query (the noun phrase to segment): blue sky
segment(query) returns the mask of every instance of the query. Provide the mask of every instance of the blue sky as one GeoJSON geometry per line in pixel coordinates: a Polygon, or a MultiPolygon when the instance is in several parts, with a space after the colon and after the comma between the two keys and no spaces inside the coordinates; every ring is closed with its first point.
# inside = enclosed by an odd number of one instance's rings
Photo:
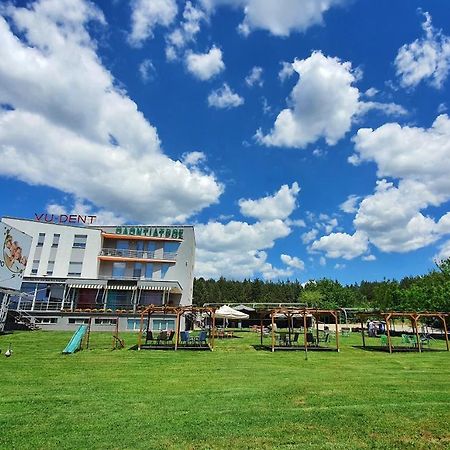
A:
{"type": "Polygon", "coordinates": [[[347,283],[425,273],[434,266],[433,259],[450,256],[450,121],[448,117],[450,56],[450,10],[446,1],[372,0],[146,0],[124,1],[43,0],[32,2],[3,2],[0,11],[0,187],[2,194],[0,215],[33,218],[35,212],[97,214],[99,223],[191,223],[197,226],[197,276],[305,280],[326,276],[347,283]]]}

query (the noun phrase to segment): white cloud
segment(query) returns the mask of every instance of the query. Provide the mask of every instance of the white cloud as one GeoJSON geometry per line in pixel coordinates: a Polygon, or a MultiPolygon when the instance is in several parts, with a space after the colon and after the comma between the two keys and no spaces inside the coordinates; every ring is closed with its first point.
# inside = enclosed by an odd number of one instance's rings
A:
{"type": "Polygon", "coordinates": [[[262,220],[287,219],[297,206],[297,198],[300,188],[297,182],[294,182],[291,187],[284,185],[274,195],[270,196],[270,195],[256,200],[244,199],[240,199],[239,202],[240,211],[244,216],[256,218],[262,220]]]}
{"type": "Polygon", "coordinates": [[[167,37],[166,55],[169,60],[173,60],[177,58],[180,51],[182,51],[190,42],[195,41],[196,36],[200,30],[201,21],[207,21],[208,18],[205,12],[201,9],[193,6],[191,2],[187,0],[183,13],[183,19],[180,26],[173,30],[167,37]]]}
{"type": "Polygon", "coordinates": [[[197,78],[203,81],[208,80],[225,70],[225,65],[222,59],[222,50],[214,46],[206,53],[198,54],[189,51],[186,55],[186,64],[187,70],[197,78]]]}
{"type": "Polygon", "coordinates": [[[290,107],[280,112],[270,133],[264,136],[260,129],[257,133],[257,140],[267,146],[282,146],[303,148],[323,137],[329,145],[334,145],[350,129],[352,118],[358,111],[359,90],[351,85],[356,81],[349,62],[342,63],[339,59],[324,56],[321,52],[314,52],[309,58],[302,60],[294,60],[293,67],[300,77],[300,78],[290,95],[288,102],[290,107]]]}
{"type": "Polygon", "coordinates": [[[376,88],[372,87],[368,89],[364,92],[365,97],[371,98],[375,96],[375,95],[379,93],[379,92],[376,88]]]}
{"type": "Polygon", "coordinates": [[[281,82],[282,82],[291,77],[295,72],[292,63],[284,61],[280,62],[282,66],[278,74],[278,76],[281,82]]]}
{"type": "Polygon", "coordinates": [[[290,226],[302,228],[307,226],[304,220],[300,219],[296,219],[294,220],[290,219],[286,219],[285,222],[286,224],[290,226]]]}
{"type": "Polygon", "coordinates": [[[420,38],[409,44],[405,44],[399,50],[395,62],[397,76],[400,77],[400,84],[404,87],[416,87],[421,81],[425,81],[432,86],[436,88],[441,88],[448,75],[450,68],[450,37],[443,34],[441,30],[437,30],[432,26],[430,13],[424,12],[425,20],[422,26],[425,36],[420,38]]]}
{"type": "Polygon", "coordinates": [[[280,258],[283,263],[290,267],[301,270],[304,270],[305,266],[304,262],[297,257],[292,257],[289,255],[285,254],[281,254],[280,258]]]}
{"type": "Polygon", "coordinates": [[[335,270],[341,270],[345,268],[347,266],[344,264],[336,263],[334,267],[335,270]]]}
{"type": "Polygon", "coordinates": [[[245,79],[246,84],[251,87],[255,86],[256,85],[260,87],[262,87],[264,83],[263,79],[262,78],[263,70],[262,68],[258,66],[254,66],[251,70],[247,77],[245,79]]]}
{"type": "Polygon", "coordinates": [[[132,27],[131,32],[128,37],[128,42],[134,46],[140,46],[147,39],[153,37],[153,31],[155,27],[159,25],[165,27],[169,26],[174,20],[178,11],[176,0],[133,0],[131,4],[132,12],[131,17],[132,27]]]}
{"type": "Polygon", "coordinates": [[[276,36],[287,36],[293,32],[303,32],[312,26],[323,23],[323,16],[331,7],[343,4],[345,0],[284,0],[281,2],[278,0],[202,0],[203,5],[210,10],[222,5],[229,5],[242,8],[244,15],[243,21],[238,28],[245,36],[254,30],[260,29],[265,30],[276,36]]]}
{"type": "Polygon", "coordinates": [[[221,88],[214,90],[209,94],[208,99],[208,106],[220,109],[229,109],[234,108],[240,106],[244,103],[244,99],[236,93],[231,90],[227,83],[224,83],[221,88]]]}
{"type": "Polygon", "coordinates": [[[320,239],[313,242],[310,247],[310,250],[314,252],[319,251],[325,252],[327,258],[343,258],[349,260],[361,255],[367,251],[368,247],[368,242],[367,235],[358,231],[355,234],[351,235],[344,233],[331,233],[330,235],[321,237],[320,239]]]}
{"type": "Polygon", "coordinates": [[[439,253],[434,256],[434,260],[438,263],[448,258],[450,258],[450,240],[447,241],[439,247],[439,253]]]}
{"type": "Polygon", "coordinates": [[[341,210],[346,213],[354,213],[358,210],[357,205],[361,197],[356,195],[349,195],[346,201],[345,201],[340,205],[339,206],[340,210],[341,210]]]}
{"type": "Polygon", "coordinates": [[[376,259],[376,257],[372,254],[368,254],[370,255],[363,256],[361,259],[365,261],[375,261],[376,259]]]}
{"type": "MultiPolygon", "coordinates": [[[[365,197],[360,203],[353,223],[358,236],[366,236],[370,243],[385,252],[409,252],[429,245],[450,232],[450,213],[436,219],[424,213],[429,206],[439,207],[450,199],[450,120],[446,114],[437,117],[431,127],[427,129],[400,125],[395,123],[388,123],[376,129],[360,129],[354,139],[356,153],[350,161],[359,164],[366,161],[375,162],[378,169],[377,174],[380,178],[377,182],[374,193],[365,197]],[[382,177],[388,177],[392,182],[382,177]]],[[[325,244],[335,242],[322,237],[322,249],[326,251],[325,244]]],[[[341,236],[341,240],[350,239],[350,235],[341,236]]],[[[313,245],[314,249],[319,249],[319,244],[313,245]]],[[[365,253],[362,245],[360,254],[365,253]]],[[[356,251],[353,256],[358,256],[356,251]]]]}
{"type": "Polygon", "coordinates": [[[288,236],[292,230],[282,221],[278,219],[250,224],[245,222],[231,221],[226,224],[215,222],[210,222],[206,224],[200,224],[196,226],[196,238],[197,244],[195,272],[197,276],[217,278],[223,276],[240,279],[260,274],[267,278],[290,276],[290,271],[280,271],[267,262],[267,253],[263,250],[274,247],[275,240],[288,236]]]}
{"type": "Polygon", "coordinates": [[[42,0],[31,5],[29,9],[10,7],[7,13],[21,36],[14,35],[7,22],[0,16],[0,104],[10,104],[14,110],[0,110],[0,173],[34,185],[50,186],[93,203],[98,207],[129,219],[150,222],[163,222],[182,221],[203,208],[217,201],[223,189],[214,176],[186,166],[165,156],[162,152],[156,129],[147,121],[134,102],[121,90],[116,87],[114,77],[102,66],[85,26],[91,20],[104,21],[101,12],[90,3],[79,0],[42,0]]]}
{"type": "Polygon", "coordinates": [[[320,266],[324,267],[325,265],[326,267],[326,258],[323,256],[322,255],[319,259],[319,262],[320,266]]]}
{"type": "Polygon", "coordinates": [[[316,238],[318,234],[318,230],[316,229],[312,229],[308,232],[306,232],[301,235],[302,242],[305,244],[309,244],[311,242],[316,238]]]}
{"type": "Polygon", "coordinates": [[[151,60],[149,59],[144,59],[139,66],[139,72],[142,80],[145,82],[152,80],[156,72],[155,68],[151,60]]]}
{"type": "Polygon", "coordinates": [[[192,166],[196,167],[201,163],[205,162],[206,160],[206,155],[202,152],[196,151],[192,151],[194,152],[184,153],[182,156],[182,162],[187,166],[192,166]]]}
{"type": "Polygon", "coordinates": [[[406,109],[394,103],[368,102],[360,101],[360,92],[354,85],[361,76],[361,70],[353,70],[350,62],[342,62],[337,58],[324,56],[320,51],[315,51],[308,58],[301,60],[296,59],[292,65],[293,70],[300,76],[287,101],[288,107],[280,112],[277,117],[273,129],[265,136],[261,129],[257,130],[255,137],[259,143],[268,146],[304,148],[324,137],[327,145],[335,145],[350,129],[353,122],[358,120],[371,109],[378,109],[389,115],[406,115],[406,109]]]}

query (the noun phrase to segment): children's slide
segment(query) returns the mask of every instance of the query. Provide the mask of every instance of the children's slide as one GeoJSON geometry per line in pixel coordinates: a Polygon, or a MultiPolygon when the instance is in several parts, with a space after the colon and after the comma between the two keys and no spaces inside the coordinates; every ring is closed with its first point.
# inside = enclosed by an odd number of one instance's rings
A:
{"type": "Polygon", "coordinates": [[[77,351],[81,348],[82,341],[88,330],[88,326],[86,325],[81,325],[73,335],[71,339],[62,353],[65,354],[71,354],[77,351]]]}

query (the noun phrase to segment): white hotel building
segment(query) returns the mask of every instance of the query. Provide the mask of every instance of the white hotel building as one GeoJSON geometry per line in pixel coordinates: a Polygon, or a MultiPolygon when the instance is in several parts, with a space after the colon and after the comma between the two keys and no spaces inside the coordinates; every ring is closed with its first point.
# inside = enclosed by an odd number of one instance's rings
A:
{"type": "MultiPolygon", "coordinates": [[[[79,226],[6,217],[2,222],[32,236],[32,244],[22,283],[22,295],[12,298],[9,309],[26,312],[37,325],[44,329],[71,330],[92,318],[92,325],[96,330],[114,328],[118,320],[120,331],[139,329],[139,311],[150,304],[176,306],[192,305],[195,247],[194,230],[192,226],[157,226],[149,225],[103,226],[79,226]]],[[[175,320],[169,316],[154,315],[150,329],[175,329],[175,320]]]]}

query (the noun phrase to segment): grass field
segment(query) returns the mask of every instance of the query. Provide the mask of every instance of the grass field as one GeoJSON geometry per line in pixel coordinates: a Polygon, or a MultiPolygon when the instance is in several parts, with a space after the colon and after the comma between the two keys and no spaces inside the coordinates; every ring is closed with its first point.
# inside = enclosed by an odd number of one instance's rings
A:
{"type": "MultiPolygon", "coordinates": [[[[303,352],[271,352],[255,350],[252,344],[258,344],[258,335],[246,331],[234,339],[219,341],[214,352],[189,352],[109,350],[111,334],[93,333],[92,349],[65,356],[60,354],[72,333],[39,331],[0,336],[0,448],[5,449],[124,449],[292,449],[296,448],[343,449],[450,449],[450,352],[392,354],[364,351],[351,347],[360,343],[359,336],[343,337],[341,353],[309,352],[307,361],[303,352]],[[10,341],[14,351],[12,358],[2,356],[10,341]]],[[[127,347],[136,344],[136,335],[124,335],[127,347]]],[[[432,346],[444,348],[443,342],[432,346]]]]}

